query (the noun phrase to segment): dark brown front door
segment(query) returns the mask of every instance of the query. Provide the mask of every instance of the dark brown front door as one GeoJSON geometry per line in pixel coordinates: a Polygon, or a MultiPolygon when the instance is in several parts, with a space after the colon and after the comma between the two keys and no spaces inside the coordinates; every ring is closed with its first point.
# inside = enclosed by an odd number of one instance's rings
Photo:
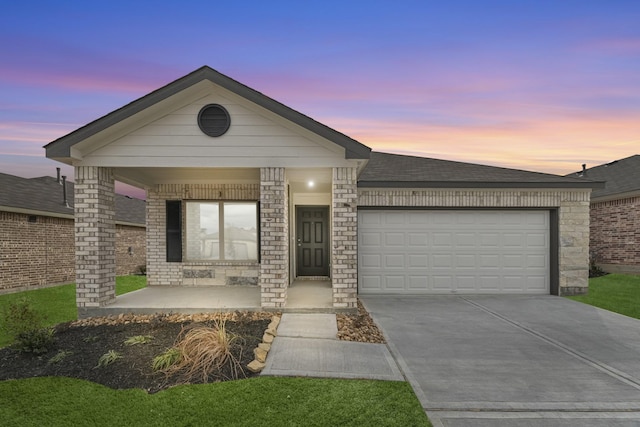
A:
{"type": "Polygon", "coordinates": [[[328,242],[329,238],[328,231],[328,217],[329,211],[328,207],[297,207],[297,232],[296,236],[297,250],[297,276],[328,276],[328,242]]]}

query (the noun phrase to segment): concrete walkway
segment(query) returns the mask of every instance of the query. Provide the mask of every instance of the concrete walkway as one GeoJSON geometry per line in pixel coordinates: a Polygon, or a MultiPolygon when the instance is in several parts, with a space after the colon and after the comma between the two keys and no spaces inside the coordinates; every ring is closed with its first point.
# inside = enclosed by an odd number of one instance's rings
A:
{"type": "Polygon", "coordinates": [[[374,379],[405,381],[386,345],[341,341],[337,339],[337,323],[335,314],[312,314],[284,313],[266,362],[262,375],[374,379]]]}
{"type": "Polygon", "coordinates": [[[390,349],[413,388],[435,427],[508,426],[546,427],[599,426],[640,426],[640,321],[559,297],[549,296],[441,296],[419,297],[365,297],[360,298],[376,322],[384,331],[390,349]]]}

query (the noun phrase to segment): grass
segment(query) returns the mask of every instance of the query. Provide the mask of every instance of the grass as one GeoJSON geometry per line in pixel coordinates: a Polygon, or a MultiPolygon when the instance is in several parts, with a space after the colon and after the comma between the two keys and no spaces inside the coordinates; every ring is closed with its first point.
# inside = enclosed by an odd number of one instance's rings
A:
{"type": "MultiPolygon", "coordinates": [[[[75,283],[52,287],[9,294],[0,295],[0,313],[4,313],[6,309],[12,302],[16,302],[26,297],[32,303],[34,308],[46,319],[46,326],[52,326],[56,324],[78,319],[77,309],[75,301],[75,283]]],[[[116,278],[116,295],[120,295],[146,286],[146,276],[121,276],[116,278]]],[[[0,348],[10,344],[9,338],[3,328],[0,328],[0,348]]]]}
{"type": "Polygon", "coordinates": [[[220,426],[362,426],[427,426],[431,425],[408,383],[383,381],[263,377],[237,381],[176,387],[151,395],[141,390],[113,390],[93,383],[75,379],[50,377],[0,382],[0,394],[4,403],[0,406],[0,418],[5,426],[45,425],[52,426],[84,425],[101,426],[125,425],[148,426],[186,426],[199,425],[220,426]]]}
{"type": "Polygon", "coordinates": [[[589,291],[587,295],[573,296],[568,298],[587,304],[635,318],[640,319],[640,276],[615,274],[611,274],[605,276],[589,279],[589,291]]]}

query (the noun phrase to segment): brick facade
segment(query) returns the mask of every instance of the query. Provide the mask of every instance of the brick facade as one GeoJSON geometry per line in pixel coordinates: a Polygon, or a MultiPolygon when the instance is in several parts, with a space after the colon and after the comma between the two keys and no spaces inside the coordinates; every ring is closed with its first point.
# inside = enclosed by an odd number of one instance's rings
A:
{"type": "Polygon", "coordinates": [[[75,234],[76,256],[76,301],[79,309],[88,308],[98,308],[115,300],[116,249],[114,244],[116,240],[114,190],[115,183],[112,168],[107,168],[80,166],[75,168],[75,234]]]}
{"type": "Polygon", "coordinates": [[[446,189],[405,189],[397,190],[375,189],[360,189],[358,196],[358,205],[363,206],[393,207],[458,208],[541,208],[558,209],[558,236],[559,290],[560,295],[565,295],[586,293],[588,288],[589,224],[589,206],[590,190],[494,190],[470,189],[466,190],[446,189]]]}
{"type": "Polygon", "coordinates": [[[260,168],[260,242],[261,258],[259,279],[261,288],[261,304],[263,308],[272,309],[284,307],[286,303],[287,289],[289,282],[289,258],[288,195],[284,168],[260,168]]]}
{"type": "Polygon", "coordinates": [[[591,224],[590,244],[592,259],[607,272],[640,273],[640,197],[631,197],[623,199],[592,203],[590,212],[591,224]]]}
{"type": "MultiPolygon", "coordinates": [[[[16,292],[67,283],[75,281],[74,219],[8,212],[0,212],[0,233],[3,237],[0,243],[0,293],[16,292]]],[[[116,266],[118,275],[126,275],[136,273],[141,265],[146,264],[145,247],[145,227],[116,225],[116,266]],[[131,256],[128,247],[132,247],[131,256]]]]}
{"type": "Polygon", "coordinates": [[[357,201],[358,197],[356,168],[333,168],[332,186],[331,235],[331,275],[333,291],[333,308],[348,309],[355,309],[357,305],[357,225],[357,201]]]}
{"type": "MultiPolygon", "coordinates": [[[[190,261],[185,259],[181,262],[166,262],[166,207],[165,202],[169,200],[252,201],[258,201],[260,197],[259,184],[160,184],[147,191],[147,235],[146,239],[147,251],[147,280],[149,286],[195,286],[249,284],[257,285],[259,270],[257,262],[237,261],[190,261]]],[[[182,212],[184,217],[187,212],[183,202],[182,212]]],[[[186,253],[183,238],[183,255],[186,253]]]]}

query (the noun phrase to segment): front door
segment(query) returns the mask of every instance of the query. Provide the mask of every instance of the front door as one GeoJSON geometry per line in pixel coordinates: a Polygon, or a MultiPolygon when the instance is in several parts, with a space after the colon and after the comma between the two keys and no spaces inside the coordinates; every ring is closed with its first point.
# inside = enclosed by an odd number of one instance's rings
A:
{"type": "Polygon", "coordinates": [[[328,276],[329,265],[328,258],[328,242],[329,238],[328,227],[328,221],[329,211],[328,207],[297,207],[296,213],[297,221],[296,241],[297,245],[297,276],[328,276]]]}

